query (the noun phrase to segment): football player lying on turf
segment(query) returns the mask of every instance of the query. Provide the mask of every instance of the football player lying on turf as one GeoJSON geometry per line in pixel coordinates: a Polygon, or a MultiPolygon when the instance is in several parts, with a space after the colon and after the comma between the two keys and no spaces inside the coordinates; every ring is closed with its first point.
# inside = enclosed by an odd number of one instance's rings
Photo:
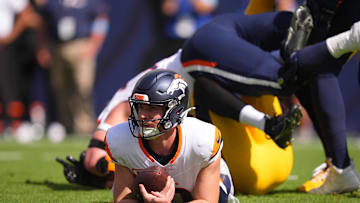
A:
{"type": "Polygon", "coordinates": [[[129,121],[115,126],[108,130],[105,139],[106,149],[109,155],[115,163],[115,176],[113,190],[114,202],[120,202],[124,200],[135,200],[138,195],[133,191],[136,172],[154,166],[164,167],[169,175],[166,186],[160,191],[147,191],[142,184],[139,185],[140,193],[144,202],[171,202],[174,198],[175,193],[185,202],[200,200],[211,202],[227,202],[236,201],[233,192],[231,177],[228,170],[222,170],[227,168],[225,163],[221,158],[221,151],[223,143],[220,131],[214,125],[186,116],[192,108],[188,108],[189,92],[187,84],[179,74],[166,70],[152,70],[141,77],[136,84],[129,100],[131,111],[129,121]]]}

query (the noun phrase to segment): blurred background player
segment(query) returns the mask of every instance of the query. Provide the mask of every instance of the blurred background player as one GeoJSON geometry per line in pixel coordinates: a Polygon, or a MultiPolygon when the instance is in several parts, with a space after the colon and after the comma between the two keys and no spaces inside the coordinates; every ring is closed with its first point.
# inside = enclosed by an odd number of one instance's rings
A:
{"type": "Polygon", "coordinates": [[[92,92],[95,69],[95,58],[99,49],[102,45],[104,39],[108,29],[108,8],[106,0],[64,0],[60,1],[36,0],[36,4],[39,10],[46,20],[48,33],[49,43],[53,59],[50,71],[51,85],[53,89],[55,98],[56,116],[60,123],[64,124],[68,132],[75,132],[81,134],[89,134],[94,128],[94,115],[92,97],[91,90],[92,92]]]}
{"type": "Polygon", "coordinates": [[[133,190],[136,171],[153,166],[159,166],[165,168],[170,177],[165,187],[157,193],[146,191],[143,185],[139,185],[141,198],[146,202],[171,202],[174,198],[174,194],[178,193],[180,198],[185,202],[196,200],[203,200],[211,202],[229,202],[236,201],[233,192],[230,172],[226,169],[226,164],[221,158],[221,150],[223,145],[220,131],[214,126],[194,118],[188,118],[187,113],[193,108],[188,108],[189,90],[186,83],[179,74],[165,70],[154,70],[146,73],[136,84],[129,100],[131,108],[131,115],[128,122],[117,125],[108,131],[105,140],[107,152],[116,164],[113,192],[114,196],[114,203],[123,200],[137,200],[133,190]]]}
{"type": "MultiPolygon", "coordinates": [[[[0,87],[0,129],[6,128],[9,129],[5,132],[14,135],[21,142],[27,142],[32,140],[32,136],[41,136],[42,132],[30,132],[32,129],[28,121],[35,122],[34,108],[34,104],[40,102],[34,102],[34,98],[32,94],[33,90],[32,84],[35,79],[34,74],[37,70],[47,68],[51,60],[51,57],[45,44],[43,24],[43,20],[35,11],[32,5],[27,0],[11,1],[4,0],[0,2],[1,23],[0,30],[0,87]]],[[[40,122],[45,122],[44,119],[40,122]]]]}

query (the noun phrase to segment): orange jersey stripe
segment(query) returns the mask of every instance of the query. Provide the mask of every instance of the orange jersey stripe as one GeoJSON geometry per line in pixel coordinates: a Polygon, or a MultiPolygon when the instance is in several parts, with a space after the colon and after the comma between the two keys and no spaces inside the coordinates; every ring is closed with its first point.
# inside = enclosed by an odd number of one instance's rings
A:
{"type": "Polygon", "coordinates": [[[148,153],[144,147],[141,139],[139,135],[138,141],[141,149],[146,156],[153,162],[156,160],[148,153]]]}
{"type": "Polygon", "coordinates": [[[104,141],[105,145],[105,149],[109,156],[112,160],[116,161],[113,157],[110,151],[107,143],[106,136],[105,137],[104,141]]]}
{"type": "Polygon", "coordinates": [[[220,148],[222,142],[222,138],[221,133],[218,128],[215,128],[215,138],[212,152],[211,157],[212,158],[217,154],[220,148]]]}
{"type": "Polygon", "coordinates": [[[224,182],[222,178],[220,176],[220,181],[223,185],[224,183],[224,182]]]}
{"type": "Polygon", "coordinates": [[[193,60],[185,62],[182,63],[183,67],[186,67],[184,68],[195,65],[199,65],[211,67],[216,67],[217,63],[215,62],[208,61],[202,60],[193,60]]]}
{"type": "Polygon", "coordinates": [[[181,127],[179,124],[177,127],[179,135],[179,141],[177,150],[173,158],[171,159],[170,164],[173,164],[175,160],[176,160],[179,155],[182,148],[182,132],[181,127]]]}

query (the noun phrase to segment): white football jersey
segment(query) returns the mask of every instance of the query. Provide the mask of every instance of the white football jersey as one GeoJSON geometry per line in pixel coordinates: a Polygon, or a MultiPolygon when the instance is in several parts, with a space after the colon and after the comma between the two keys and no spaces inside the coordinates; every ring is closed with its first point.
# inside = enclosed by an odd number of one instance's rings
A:
{"type": "Polygon", "coordinates": [[[183,67],[180,59],[182,50],[180,49],[177,53],[156,63],[154,67],[146,70],[140,73],[133,78],[127,83],[125,87],[118,90],[112,98],[106,107],[101,113],[97,119],[99,124],[98,129],[107,130],[110,126],[105,124],[104,122],[107,118],[111,111],[120,103],[128,100],[137,82],[144,74],[153,69],[165,69],[173,71],[178,73],[183,76],[188,85],[190,93],[193,91],[193,87],[194,79],[187,73],[183,67]]]}
{"type": "Polygon", "coordinates": [[[137,169],[142,169],[154,166],[159,166],[164,167],[170,176],[174,178],[176,184],[176,188],[181,188],[192,193],[196,179],[200,170],[216,160],[221,154],[223,143],[220,131],[213,125],[191,117],[186,117],[181,124],[177,126],[179,138],[178,148],[175,155],[166,165],[162,165],[155,160],[146,150],[143,145],[142,139],[133,137],[129,129],[128,123],[120,124],[108,130],[105,140],[106,148],[108,153],[115,163],[119,164],[128,168],[135,174],[137,169]]]}

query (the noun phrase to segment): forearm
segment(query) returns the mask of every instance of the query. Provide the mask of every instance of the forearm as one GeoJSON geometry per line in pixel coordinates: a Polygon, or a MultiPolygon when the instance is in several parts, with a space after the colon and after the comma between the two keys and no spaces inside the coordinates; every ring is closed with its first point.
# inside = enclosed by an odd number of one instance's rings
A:
{"type": "Polygon", "coordinates": [[[25,9],[18,14],[17,18],[16,23],[13,30],[13,36],[16,37],[26,29],[29,28],[31,28],[38,31],[42,31],[44,30],[43,25],[44,24],[42,19],[41,16],[36,13],[33,7],[29,4],[25,9]]]}
{"type": "Polygon", "coordinates": [[[203,202],[214,203],[218,202],[220,193],[220,188],[219,184],[220,180],[220,165],[221,155],[219,155],[214,162],[204,168],[200,170],[199,174],[198,174],[195,186],[193,190],[193,199],[195,199],[191,202],[203,202]]]}
{"type": "Polygon", "coordinates": [[[97,53],[99,49],[102,45],[104,41],[105,37],[105,35],[103,34],[93,34],[90,36],[89,45],[89,49],[91,49],[92,55],[95,56],[96,56],[97,53]]]}
{"type": "Polygon", "coordinates": [[[23,18],[18,18],[15,23],[12,31],[9,35],[5,37],[0,39],[1,40],[0,44],[6,44],[4,45],[12,43],[15,39],[19,37],[19,36],[26,28],[27,27],[25,22],[21,19],[23,18]]]}
{"type": "MultiPolygon", "coordinates": [[[[105,157],[107,154],[105,150],[98,147],[89,147],[87,150],[84,162],[84,164],[87,170],[94,174],[98,175],[99,176],[103,176],[106,174],[100,173],[100,171],[96,167],[99,160],[105,157]]],[[[97,130],[94,134],[92,138],[93,139],[98,140],[102,142],[104,142],[105,135],[105,131],[99,130],[97,130]]]]}
{"type": "Polygon", "coordinates": [[[107,31],[108,31],[109,23],[108,17],[104,15],[99,15],[94,21],[91,27],[91,31],[89,45],[89,49],[91,49],[90,53],[91,51],[92,56],[94,56],[97,54],[98,50],[102,45],[104,41],[107,31]]]}
{"type": "Polygon", "coordinates": [[[113,195],[114,203],[123,202],[138,202],[134,199],[132,199],[132,190],[129,188],[132,188],[134,183],[134,177],[133,175],[128,168],[125,167],[120,165],[115,165],[115,172],[113,190],[113,195]]]}

